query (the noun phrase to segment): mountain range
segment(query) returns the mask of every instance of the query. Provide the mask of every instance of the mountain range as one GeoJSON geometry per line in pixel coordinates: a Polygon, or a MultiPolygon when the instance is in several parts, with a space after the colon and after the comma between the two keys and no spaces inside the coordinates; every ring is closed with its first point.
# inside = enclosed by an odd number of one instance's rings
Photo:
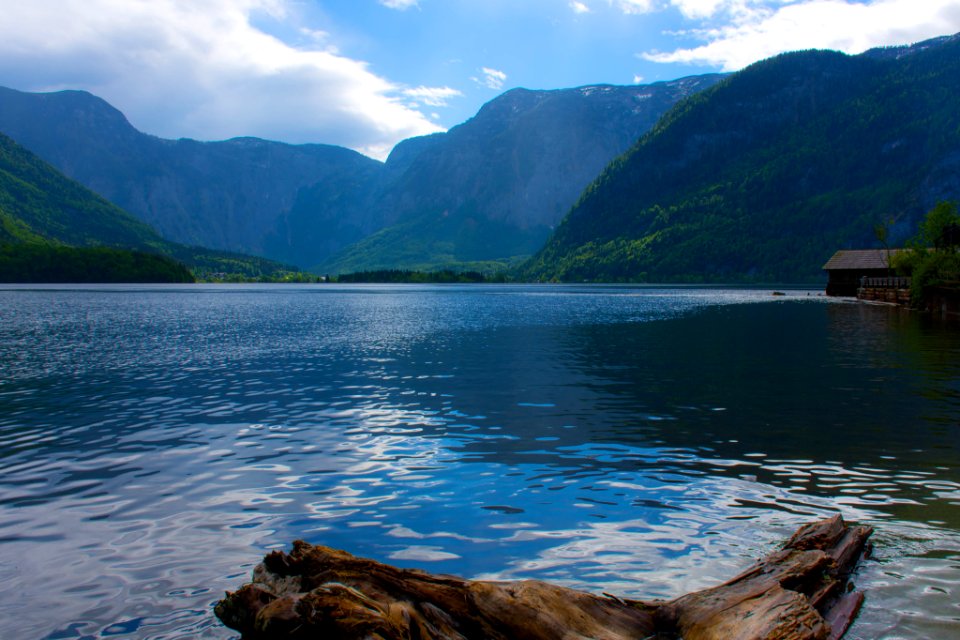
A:
{"type": "Polygon", "coordinates": [[[213,142],[161,139],[137,131],[120,112],[101,99],[79,90],[37,94],[0,88],[0,130],[71,177],[153,226],[169,241],[253,253],[306,267],[322,266],[335,271],[376,268],[453,266],[476,261],[506,262],[514,256],[534,253],[591,180],[677,101],[715,83],[721,76],[710,75],[645,86],[601,86],[552,91],[513,90],[487,104],[474,118],[448,132],[400,142],[384,164],[343,148],[325,145],[289,145],[250,138],[213,142]],[[334,258],[337,252],[364,238],[367,242],[334,258]]]}
{"type": "Polygon", "coordinates": [[[326,181],[336,182],[341,174],[360,175],[381,164],[356,152],[330,145],[291,145],[243,137],[221,142],[200,142],[188,139],[167,140],[141,133],[129,123],[123,114],[103,100],[81,90],[39,94],[0,88],[0,130],[70,177],[154,227],[167,241],[244,253],[263,254],[265,238],[274,227],[280,212],[290,209],[300,188],[326,181]]]}
{"type": "MultiPolygon", "coordinates": [[[[912,235],[922,214],[939,201],[960,198],[960,36],[949,36],[910,46],[874,50],[854,56],[824,50],[783,54],[729,75],[708,75],[643,86],[593,86],[551,91],[511,90],[485,105],[475,117],[447,132],[400,142],[384,163],[328,145],[290,145],[249,138],[215,142],[161,139],[138,132],[121,113],[99,98],[77,90],[37,95],[0,88],[0,129],[66,174],[160,231],[164,240],[252,252],[328,273],[381,269],[501,269],[510,264],[521,279],[572,281],[812,281],[820,278],[820,267],[836,248],[876,246],[875,228],[883,226],[892,245],[912,235]]],[[[90,228],[84,221],[62,222],[62,233],[90,228]]],[[[11,217],[2,228],[23,230],[11,217]]],[[[120,225],[128,229],[135,220],[128,215],[120,225]]]]}

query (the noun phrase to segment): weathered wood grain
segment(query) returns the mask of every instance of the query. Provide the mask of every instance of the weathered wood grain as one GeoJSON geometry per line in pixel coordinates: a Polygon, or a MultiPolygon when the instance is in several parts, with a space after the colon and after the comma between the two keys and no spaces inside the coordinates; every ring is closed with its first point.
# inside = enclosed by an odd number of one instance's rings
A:
{"type": "Polygon", "coordinates": [[[241,632],[245,640],[284,638],[336,640],[632,640],[681,637],[685,640],[837,640],[855,617],[864,596],[848,590],[847,579],[862,554],[872,529],[847,526],[839,516],[802,526],[785,545],[728,582],[671,600],[646,602],[594,595],[538,581],[505,583],[474,581],[401,569],[329,548],[296,541],[290,553],[271,552],[255,570],[253,582],[228,595],[216,605],[215,614],[228,626],[241,632]]]}

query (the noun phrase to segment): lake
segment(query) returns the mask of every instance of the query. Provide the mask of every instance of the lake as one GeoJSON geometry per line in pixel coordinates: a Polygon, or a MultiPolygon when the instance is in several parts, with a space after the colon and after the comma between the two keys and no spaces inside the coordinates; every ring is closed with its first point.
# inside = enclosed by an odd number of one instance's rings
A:
{"type": "Polygon", "coordinates": [[[0,296],[0,636],[14,638],[234,638],[211,614],[223,590],[238,588],[265,553],[299,538],[402,566],[485,579],[538,578],[577,588],[638,598],[669,597],[726,580],[783,541],[800,524],[840,511],[847,519],[876,526],[874,558],[863,565],[854,582],[868,594],[864,610],[847,638],[955,638],[960,629],[960,329],[899,310],[826,299],[815,292],[612,286],[203,285],[199,286],[3,287],[0,296]]]}

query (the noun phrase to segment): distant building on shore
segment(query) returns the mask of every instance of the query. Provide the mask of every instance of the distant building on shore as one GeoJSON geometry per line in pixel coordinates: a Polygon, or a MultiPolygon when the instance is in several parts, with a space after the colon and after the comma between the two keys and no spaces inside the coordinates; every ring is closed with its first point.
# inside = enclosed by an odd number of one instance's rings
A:
{"type": "Polygon", "coordinates": [[[870,249],[866,250],[838,250],[822,268],[828,273],[828,281],[826,292],[827,296],[857,296],[863,278],[885,278],[895,275],[889,264],[889,260],[904,249],[870,249]]]}

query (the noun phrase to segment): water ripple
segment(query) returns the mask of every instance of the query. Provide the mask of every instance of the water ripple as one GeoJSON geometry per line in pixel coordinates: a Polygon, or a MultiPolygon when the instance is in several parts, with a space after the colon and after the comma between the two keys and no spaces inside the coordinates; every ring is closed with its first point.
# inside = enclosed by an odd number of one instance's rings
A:
{"type": "Polygon", "coordinates": [[[102,289],[0,291],[0,552],[0,607],[15,637],[232,637],[210,614],[218,595],[242,582],[263,552],[302,538],[399,564],[474,577],[545,579],[589,590],[641,597],[669,597],[728,578],[804,521],[834,513],[876,526],[877,557],[857,575],[869,598],[851,637],[949,637],[959,630],[956,593],[960,592],[960,475],[954,426],[960,422],[960,337],[883,309],[833,303],[799,291],[775,300],[768,291],[592,287],[111,287],[102,289]]]}

